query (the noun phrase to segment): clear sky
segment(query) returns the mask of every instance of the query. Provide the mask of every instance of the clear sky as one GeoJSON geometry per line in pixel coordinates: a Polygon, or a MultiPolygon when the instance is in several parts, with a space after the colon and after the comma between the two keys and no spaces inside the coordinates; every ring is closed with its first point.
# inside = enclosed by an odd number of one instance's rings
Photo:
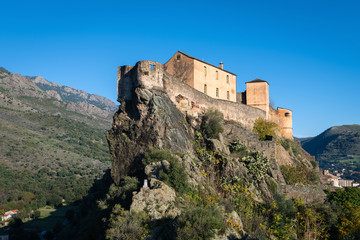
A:
{"type": "Polygon", "coordinates": [[[122,65],[133,65],[140,60],[151,60],[165,63],[178,49],[217,66],[220,61],[224,61],[224,68],[238,75],[237,91],[245,91],[245,81],[261,78],[268,81],[270,85],[270,95],[276,106],[284,107],[293,110],[293,123],[294,135],[299,137],[314,136],[333,125],[360,124],[360,98],[360,1],[356,0],[299,1],[295,0],[231,1],[161,1],[157,0],[149,1],[72,0],[20,1],[14,0],[10,1],[0,0],[0,47],[0,65],[11,71],[26,75],[40,75],[51,81],[101,95],[116,101],[116,67],[122,65]]]}

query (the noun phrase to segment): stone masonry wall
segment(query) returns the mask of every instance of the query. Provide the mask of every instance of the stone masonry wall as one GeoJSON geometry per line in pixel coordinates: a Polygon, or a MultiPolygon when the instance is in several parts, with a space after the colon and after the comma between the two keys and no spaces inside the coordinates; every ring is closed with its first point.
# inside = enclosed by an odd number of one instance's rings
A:
{"type": "Polygon", "coordinates": [[[133,68],[129,66],[118,67],[118,98],[125,100],[132,100],[131,92],[137,87],[148,88],[148,89],[155,88],[164,89],[170,98],[179,109],[181,111],[189,115],[196,117],[204,113],[208,109],[216,109],[223,113],[225,119],[235,121],[239,123],[244,127],[248,129],[252,129],[256,119],[260,117],[265,119],[265,112],[257,108],[238,103],[225,100],[217,99],[212,98],[180,81],[176,78],[163,70],[163,66],[161,63],[150,61],[139,61],[133,68]]]}
{"type": "Polygon", "coordinates": [[[235,121],[239,123],[243,126],[248,129],[252,129],[254,124],[255,120],[260,117],[265,118],[265,112],[259,109],[242,104],[225,100],[217,99],[212,98],[201,92],[179,81],[174,77],[168,73],[164,72],[163,79],[164,83],[164,87],[171,100],[176,104],[179,109],[183,112],[196,117],[202,114],[208,109],[216,109],[223,113],[225,119],[235,121]]]}

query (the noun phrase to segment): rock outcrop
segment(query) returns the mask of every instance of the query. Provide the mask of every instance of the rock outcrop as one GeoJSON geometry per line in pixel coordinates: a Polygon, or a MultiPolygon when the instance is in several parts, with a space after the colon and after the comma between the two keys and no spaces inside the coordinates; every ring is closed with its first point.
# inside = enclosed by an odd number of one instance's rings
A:
{"type": "Polygon", "coordinates": [[[136,99],[129,101],[122,100],[120,108],[115,114],[112,129],[108,131],[107,136],[112,157],[112,163],[111,174],[115,183],[119,183],[120,179],[128,175],[138,174],[141,169],[141,160],[146,150],[152,147],[157,147],[161,149],[168,149],[173,152],[181,152],[185,154],[191,154],[193,150],[191,133],[184,117],[167,96],[166,93],[158,89],[145,89],[140,87],[132,90],[135,92],[136,99]]]}
{"type": "Polygon", "coordinates": [[[132,203],[130,207],[130,211],[146,211],[153,220],[158,220],[164,218],[174,218],[182,213],[178,208],[177,209],[174,205],[176,194],[174,190],[163,182],[153,178],[150,181],[150,186],[141,187],[140,191],[133,196],[132,203]]]}

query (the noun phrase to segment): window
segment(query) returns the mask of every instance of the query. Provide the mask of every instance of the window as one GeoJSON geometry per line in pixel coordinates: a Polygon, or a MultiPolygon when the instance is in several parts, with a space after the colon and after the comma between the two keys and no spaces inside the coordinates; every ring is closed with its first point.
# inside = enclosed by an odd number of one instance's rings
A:
{"type": "Polygon", "coordinates": [[[179,53],[177,56],[177,60],[180,60],[181,59],[181,55],[179,53]]]}
{"type": "Polygon", "coordinates": [[[204,93],[207,94],[207,85],[205,83],[204,88],[204,93]]]}
{"type": "Polygon", "coordinates": [[[229,75],[227,75],[226,78],[226,83],[229,84],[229,75]]]}
{"type": "Polygon", "coordinates": [[[218,71],[216,71],[216,80],[218,80],[218,71]]]}
{"type": "Polygon", "coordinates": [[[154,70],[155,69],[155,65],[151,64],[150,65],[150,70],[154,70]]]}
{"type": "Polygon", "coordinates": [[[290,115],[291,114],[287,112],[286,114],[285,112],[285,117],[289,117],[290,115]]]}
{"type": "Polygon", "coordinates": [[[216,97],[219,97],[219,88],[216,88],[216,97]]]}
{"type": "Polygon", "coordinates": [[[205,65],[204,67],[204,74],[205,78],[207,74],[207,69],[205,65]]]}
{"type": "Polygon", "coordinates": [[[230,93],[231,92],[227,91],[227,100],[230,100],[230,93]]]}

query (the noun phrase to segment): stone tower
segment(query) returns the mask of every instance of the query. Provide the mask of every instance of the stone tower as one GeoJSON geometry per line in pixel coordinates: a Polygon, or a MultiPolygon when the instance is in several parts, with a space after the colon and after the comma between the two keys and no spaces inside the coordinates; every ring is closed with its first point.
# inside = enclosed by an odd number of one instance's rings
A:
{"type": "Polygon", "coordinates": [[[268,82],[257,78],[256,79],[248,82],[246,82],[246,104],[260,109],[266,112],[266,119],[268,119],[269,113],[270,102],[269,97],[269,86],[268,82]]]}

